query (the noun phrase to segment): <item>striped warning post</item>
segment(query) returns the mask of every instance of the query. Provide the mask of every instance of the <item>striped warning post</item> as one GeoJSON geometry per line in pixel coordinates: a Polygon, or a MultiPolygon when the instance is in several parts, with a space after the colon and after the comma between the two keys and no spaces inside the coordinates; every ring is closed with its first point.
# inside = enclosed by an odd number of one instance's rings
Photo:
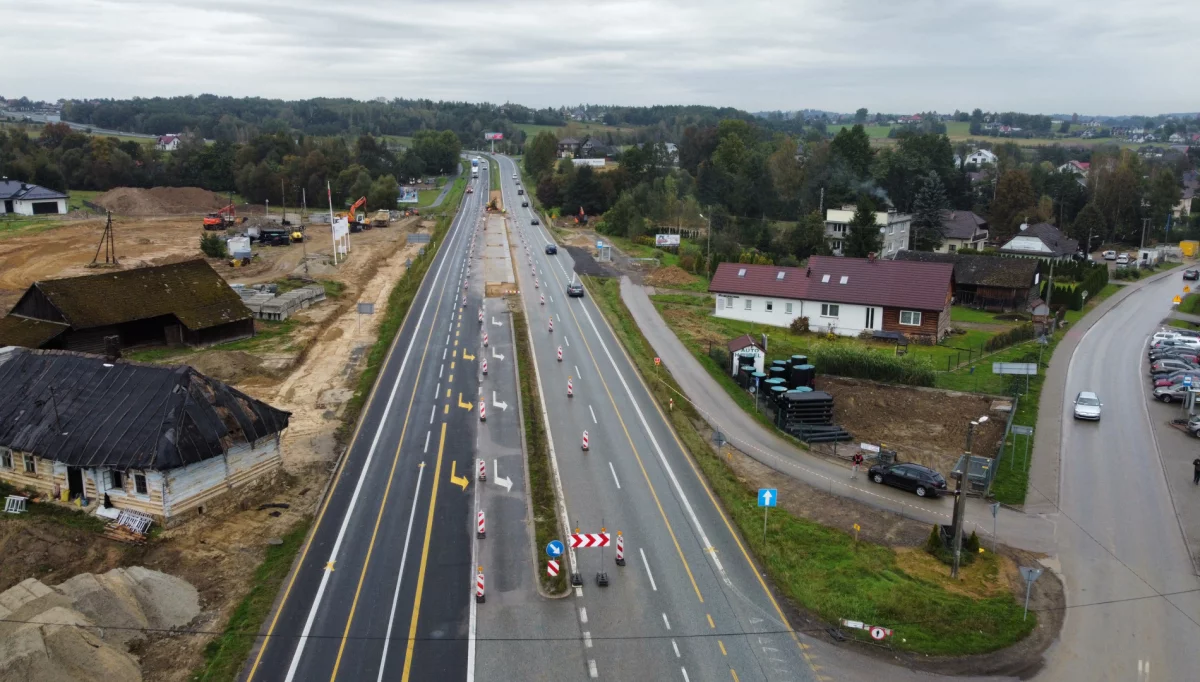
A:
{"type": "Polygon", "coordinates": [[[485,513],[482,509],[477,512],[477,538],[482,539],[486,538],[485,521],[485,513]]]}
{"type": "Polygon", "coordinates": [[[582,451],[589,451],[589,439],[588,432],[585,430],[582,435],[582,451]]]}
{"type": "MultiPolygon", "coordinates": [[[[616,564],[619,566],[625,566],[626,562],[624,556],[624,542],[622,533],[618,530],[617,534],[616,545],[616,564]]],[[[480,523],[482,525],[482,515],[480,523]]]]}
{"type": "Polygon", "coordinates": [[[551,559],[547,563],[547,575],[551,577],[556,577],[559,572],[560,566],[558,561],[551,559]]]}
{"type": "Polygon", "coordinates": [[[484,347],[488,347],[489,343],[489,338],[487,332],[483,332],[483,345],[484,347]]]}
{"type": "Polygon", "coordinates": [[[478,481],[485,481],[487,480],[485,459],[478,459],[478,481]]]}
{"type": "Polygon", "coordinates": [[[561,362],[563,358],[563,353],[562,346],[557,347],[557,361],[561,362]]]}
{"type": "Polygon", "coordinates": [[[568,397],[573,397],[573,384],[571,379],[569,376],[567,384],[567,393],[568,397]]]}
{"type": "Polygon", "coordinates": [[[548,328],[549,332],[553,332],[554,327],[553,322],[553,318],[549,318],[549,324],[548,328]]]}
{"type": "Polygon", "coordinates": [[[462,298],[462,302],[461,307],[465,308],[467,302],[467,298],[465,294],[462,298]]]}
{"type": "Polygon", "coordinates": [[[545,304],[545,296],[546,295],[542,294],[540,296],[540,304],[543,305],[545,304]]]}
{"type": "Polygon", "coordinates": [[[484,313],[482,308],[481,308],[478,313],[478,320],[480,324],[482,324],[484,320],[484,313]]]}
{"type": "Polygon", "coordinates": [[[483,375],[487,375],[488,373],[488,369],[487,360],[482,358],[482,362],[481,369],[483,375]]]}
{"type": "Polygon", "coordinates": [[[479,418],[481,422],[486,421],[486,402],[482,400],[479,403],[479,418]]]}
{"type": "Polygon", "coordinates": [[[475,598],[477,603],[485,603],[486,600],[485,595],[485,580],[482,566],[479,566],[477,571],[475,590],[475,598]]]}
{"type": "Polygon", "coordinates": [[[539,281],[537,277],[535,277],[535,289],[538,288],[539,288],[539,281]]]}

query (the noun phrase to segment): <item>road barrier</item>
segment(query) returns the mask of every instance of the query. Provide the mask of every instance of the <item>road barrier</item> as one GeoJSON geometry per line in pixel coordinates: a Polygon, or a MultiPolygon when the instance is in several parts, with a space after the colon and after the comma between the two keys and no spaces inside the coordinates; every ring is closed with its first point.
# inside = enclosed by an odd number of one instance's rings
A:
{"type": "Polygon", "coordinates": [[[485,513],[482,509],[477,512],[477,538],[482,539],[486,538],[485,519],[485,513]]]}
{"type": "Polygon", "coordinates": [[[573,384],[571,379],[569,376],[567,383],[567,397],[573,397],[573,384]]]}
{"type": "Polygon", "coordinates": [[[484,459],[478,459],[478,481],[487,481],[486,464],[484,459]]]}
{"type": "Polygon", "coordinates": [[[479,418],[481,422],[486,421],[486,401],[480,399],[479,406],[479,418]]]}
{"type": "Polygon", "coordinates": [[[489,338],[487,332],[483,332],[483,346],[488,348],[489,344],[489,338]]]}
{"type": "Polygon", "coordinates": [[[553,322],[553,318],[550,318],[549,321],[548,330],[549,332],[553,332],[554,327],[553,322]]]}
{"type": "Polygon", "coordinates": [[[547,575],[551,577],[555,577],[558,575],[560,568],[559,562],[555,560],[551,559],[547,561],[547,575]]]}
{"type": "Polygon", "coordinates": [[[481,368],[482,374],[486,376],[488,373],[488,368],[487,361],[486,359],[482,359],[482,363],[481,368]]]}
{"type": "Polygon", "coordinates": [[[477,603],[485,603],[486,599],[485,594],[485,579],[482,566],[480,566],[476,577],[475,598],[477,603]]]}
{"type": "Polygon", "coordinates": [[[478,321],[481,325],[482,324],[484,320],[484,313],[482,307],[479,311],[478,316],[478,321]]]}
{"type": "MultiPolygon", "coordinates": [[[[619,566],[625,566],[626,564],[624,556],[624,541],[622,533],[618,530],[616,541],[616,564],[619,566]]],[[[480,522],[482,525],[482,520],[480,522]]],[[[482,512],[480,512],[481,516],[482,512]]]]}
{"type": "Polygon", "coordinates": [[[542,294],[540,296],[540,303],[541,305],[545,305],[545,296],[546,295],[542,294]]]}
{"type": "Polygon", "coordinates": [[[589,441],[588,432],[585,430],[582,435],[582,451],[589,451],[589,441]]]}
{"type": "Polygon", "coordinates": [[[561,346],[560,345],[557,349],[557,361],[561,362],[563,358],[563,351],[561,346]]]}

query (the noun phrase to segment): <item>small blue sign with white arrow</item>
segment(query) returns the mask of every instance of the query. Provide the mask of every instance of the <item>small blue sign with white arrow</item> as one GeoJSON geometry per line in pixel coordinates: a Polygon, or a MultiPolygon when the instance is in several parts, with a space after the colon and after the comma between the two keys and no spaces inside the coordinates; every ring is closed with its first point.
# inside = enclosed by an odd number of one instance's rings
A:
{"type": "Polygon", "coordinates": [[[758,506],[763,507],[773,507],[777,506],[777,489],[759,489],[758,494],[758,506]]]}
{"type": "Polygon", "coordinates": [[[561,556],[564,551],[564,547],[563,543],[557,540],[552,540],[546,547],[546,552],[549,557],[553,558],[561,556]]]}

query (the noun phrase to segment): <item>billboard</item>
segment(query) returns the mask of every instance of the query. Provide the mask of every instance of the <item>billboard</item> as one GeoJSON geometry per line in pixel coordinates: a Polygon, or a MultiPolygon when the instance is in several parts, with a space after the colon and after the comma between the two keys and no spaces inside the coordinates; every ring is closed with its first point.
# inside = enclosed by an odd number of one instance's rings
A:
{"type": "Polygon", "coordinates": [[[417,189],[413,187],[401,187],[399,197],[396,203],[419,203],[419,194],[417,189]]]}
{"type": "Polygon", "coordinates": [[[503,133],[499,132],[484,132],[484,140],[503,140],[504,138],[503,133]]]}
{"type": "Polygon", "coordinates": [[[661,247],[672,247],[670,246],[678,247],[680,244],[680,234],[656,234],[655,241],[656,246],[661,247]]]}

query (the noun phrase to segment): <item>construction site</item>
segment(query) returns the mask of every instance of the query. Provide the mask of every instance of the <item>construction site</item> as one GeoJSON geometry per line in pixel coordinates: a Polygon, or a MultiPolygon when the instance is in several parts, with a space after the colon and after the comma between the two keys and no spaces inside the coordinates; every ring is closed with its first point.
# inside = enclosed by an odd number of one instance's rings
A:
{"type": "MultiPolygon", "coordinates": [[[[376,211],[370,217],[371,227],[350,236],[350,249],[335,262],[328,212],[324,222],[310,222],[289,211],[287,230],[299,231],[303,238],[274,247],[253,242],[250,259],[205,259],[235,289],[254,316],[254,337],[203,347],[137,347],[123,353],[127,360],[165,365],[185,364],[252,397],[291,413],[290,423],[281,436],[282,470],[271,486],[233,504],[166,529],[154,528],[152,541],[127,544],[95,531],[90,516],[79,522],[56,513],[0,515],[0,592],[32,578],[42,582],[19,591],[23,600],[62,601],[61,589],[47,587],[80,575],[141,566],[177,577],[186,587],[169,586],[176,593],[194,591],[199,604],[195,613],[183,607],[165,627],[218,632],[249,588],[266,551],[305,529],[342,446],[337,439],[346,403],[354,393],[367,353],[375,341],[389,292],[428,243],[435,219],[376,211]]],[[[6,314],[33,282],[196,260],[207,215],[237,215],[225,233],[233,237],[256,223],[277,225],[282,216],[240,207],[223,214],[229,198],[194,188],[119,189],[98,196],[94,202],[113,212],[111,218],[98,216],[0,235],[0,314],[6,314]]],[[[85,668],[87,660],[55,660],[55,652],[77,652],[85,643],[93,647],[104,664],[96,670],[120,671],[119,679],[131,679],[129,661],[136,661],[143,679],[185,681],[202,661],[208,636],[174,635],[165,630],[130,642],[75,641],[47,642],[34,669],[46,672],[22,679],[55,679],[57,671],[85,668]]],[[[22,653],[0,646],[0,670],[9,662],[34,665],[22,653]]],[[[72,679],[101,679],[86,675],[72,679]]]]}

